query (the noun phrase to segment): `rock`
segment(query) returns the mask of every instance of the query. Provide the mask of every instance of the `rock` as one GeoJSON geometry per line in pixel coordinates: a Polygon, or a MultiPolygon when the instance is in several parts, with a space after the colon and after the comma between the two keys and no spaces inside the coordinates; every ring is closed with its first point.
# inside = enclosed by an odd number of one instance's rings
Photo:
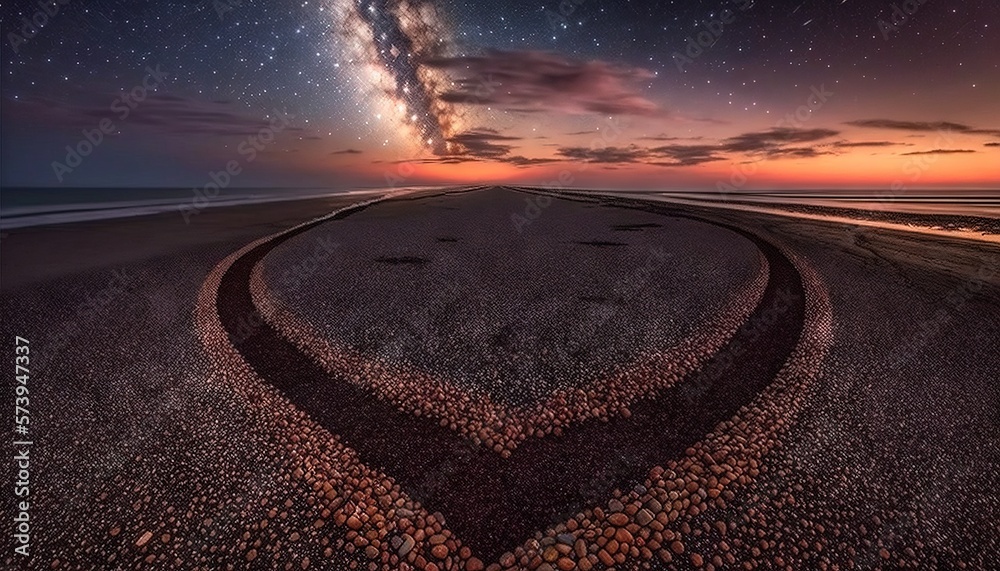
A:
{"type": "Polygon", "coordinates": [[[649,524],[655,517],[649,509],[644,508],[639,510],[635,516],[635,520],[637,524],[641,526],[645,526],[649,524]]]}
{"type": "Polygon", "coordinates": [[[624,508],[623,504],[617,499],[612,499],[608,504],[608,508],[610,512],[621,512],[624,508]]]}
{"type": "Polygon", "coordinates": [[[617,527],[625,526],[628,522],[628,516],[623,513],[619,512],[618,513],[614,513],[607,517],[610,524],[617,527]]]}
{"type": "Polygon", "coordinates": [[[431,550],[433,556],[439,559],[444,559],[449,555],[449,550],[447,546],[442,543],[434,546],[431,550]]]}
{"type": "Polygon", "coordinates": [[[362,521],[355,515],[351,515],[347,520],[346,523],[349,528],[356,531],[360,529],[363,525],[362,521]]]}
{"type": "Polygon", "coordinates": [[[137,547],[141,547],[145,545],[152,537],[152,531],[146,531],[138,538],[135,544],[137,547]]]}
{"type": "Polygon", "coordinates": [[[577,566],[573,560],[566,557],[562,557],[557,562],[557,567],[562,571],[571,571],[577,566]]]}
{"type": "Polygon", "coordinates": [[[559,552],[554,547],[550,546],[545,549],[542,554],[543,560],[550,563],[557,560],[559,556],[559,552]]]}
{"type": "Polygon", "coordinates": [[[415,541],[413,537],[407,534],[403,535],[403,541],[399,547],[397,552],[400,557],[405,557],[413,548],[415,544],[415,541]]]}

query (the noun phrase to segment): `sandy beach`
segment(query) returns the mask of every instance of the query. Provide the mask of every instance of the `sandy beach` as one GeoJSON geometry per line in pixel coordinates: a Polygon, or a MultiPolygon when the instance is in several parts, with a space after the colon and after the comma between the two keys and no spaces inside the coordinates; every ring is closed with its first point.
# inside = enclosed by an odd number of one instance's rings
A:
{"type": "Polygon", "coordinates": [[[998,545],[1000,450],[997,434],[1000,316],[1000,247],[987,242],[609,194],[488,187],[411,193],[371,202],[344,197],[206,209],[187,224],[178,213],[9,230],[0,242],[2,334],[32,340],[33,569],[539,569],[987,568],[998,545]]]}

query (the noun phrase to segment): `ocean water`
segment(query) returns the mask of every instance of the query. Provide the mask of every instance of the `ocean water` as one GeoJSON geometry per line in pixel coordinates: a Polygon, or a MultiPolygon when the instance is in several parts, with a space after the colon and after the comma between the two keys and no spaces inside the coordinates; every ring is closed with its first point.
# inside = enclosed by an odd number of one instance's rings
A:
{"type": "Polygon", "coordinates": [[[1000,218],[1000,190],[939,192],[935,193],[920,192],[896,193],[883,190],[866,192],[848,191],[783,192],[765,193],[687,193],[667,192],[658,194],[666,197],[691,199],[712,202],[750,203],[760,205],[799,205],[881,212],[911,214],[971,216],[989,218],[1000,218]]]}
{"type": "Polygon", "coordinates": [[[212,199],[200,197],[190,188],[3,188],[0,191],[0,230],[42,225],[130,217],[169,212],[178,212],[184,207],[213,208],[237,205],[349,195],[381,194],[386,189],[266,188],[224,190],[212,199]]]}
{"type": "MultiPolygon", "coordinates": [[[[84,221],[130,217],[178,211],[185,207],[212,208],[239,205],[349,195],[374,195],[388,192],[386,188],[337,189],[329,188],[261,188],[224,190],[210,200],[197,196],[191,188],[9,188],[0,188],[0,230],[84,221]]],[[[680,192],[628,191],[633,194],[691,199],[700,201],[747,202],[763,205],[794,204],[917,214],[940,214],[1000,218],[1000,190],[935,192],[916,191],[891,195],[884,191],[858,191],[743,192],[726,194],[699,192],[680,192]]]]}

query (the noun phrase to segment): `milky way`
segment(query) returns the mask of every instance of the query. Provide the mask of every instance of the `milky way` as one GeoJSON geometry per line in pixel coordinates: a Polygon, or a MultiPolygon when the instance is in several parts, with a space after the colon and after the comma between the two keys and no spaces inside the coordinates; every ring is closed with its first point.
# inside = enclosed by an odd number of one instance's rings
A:
{"type": "Polygon", "coordinates": [[[440,95],[448,84],[448,78],[442,71],[423,65],[423,61],[444,56],[451,45],[451,32],[434,3],[424,0],[338,0],[335,6],[338,23],[350,61],[360,69],[357,75],[362,90],[372,92],[385,100],[379,102],[384,109],[377,117],[394,121],[415,145],[431,149],[435,154],[444,155],[454,153],[458,145],[449,141],[459,130],[459,118],[454,105],[441,99],[440,95]]]}

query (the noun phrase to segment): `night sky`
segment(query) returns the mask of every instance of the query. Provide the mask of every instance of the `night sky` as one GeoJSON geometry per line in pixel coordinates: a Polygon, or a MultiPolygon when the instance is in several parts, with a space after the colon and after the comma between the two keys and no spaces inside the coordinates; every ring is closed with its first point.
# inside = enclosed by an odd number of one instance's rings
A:
{"type": "Polygon", "coordinates": [[[860,0],[711,1],[565,0],[467,2],[416,0],[199,0],[181,1],[69,0],[47,15],[38,0],[4,2],[2,76],[2,183],[6,186],[199,186],[234,163],[233,186],[346,187],[502,181],[587,187],[750,190],[776,188],[995,188],[1000,182],[1000,6],[995,0],[864,1],[860,0]],[[46,25],[32,30],[31,18],[46,25]]]}

